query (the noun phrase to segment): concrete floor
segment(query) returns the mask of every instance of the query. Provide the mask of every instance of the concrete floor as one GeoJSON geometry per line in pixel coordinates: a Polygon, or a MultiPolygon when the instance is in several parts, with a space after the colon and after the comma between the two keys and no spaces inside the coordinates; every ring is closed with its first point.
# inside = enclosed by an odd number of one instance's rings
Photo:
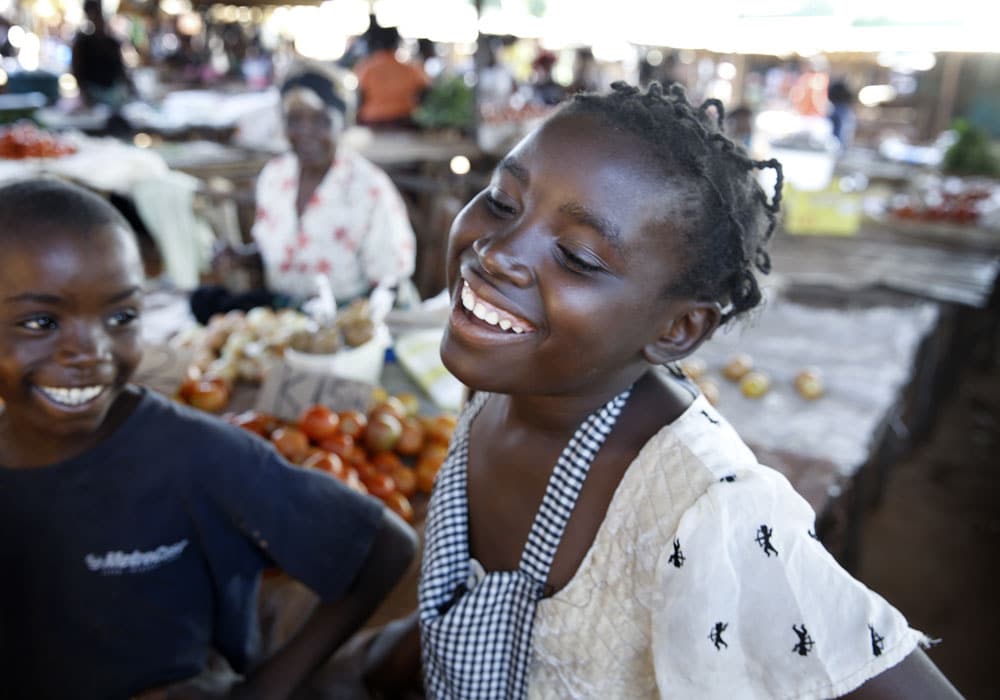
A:
{"type": "Polygon", "coordinates": [[[882,501],[866,514],[861,533],[861,553],[856,575],[904,613],[914,627],[942,642],[928,652],[931,658],[969,700],[1000,699],[1000,658],[994,645],[1000,625],[1000,605],[994,560],[1000,551],[1000,359],[996,357],[989,371],[966,366],[960,373],[958,387],[943,402],[929,439],[891,468],[882,501]]]}

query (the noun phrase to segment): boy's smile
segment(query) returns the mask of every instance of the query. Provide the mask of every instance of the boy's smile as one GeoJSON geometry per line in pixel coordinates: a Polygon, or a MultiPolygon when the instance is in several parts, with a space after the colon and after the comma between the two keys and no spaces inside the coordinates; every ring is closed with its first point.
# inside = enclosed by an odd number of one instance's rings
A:
{"type": "Polygon", "coordinates": [[[489,186],[467,205],[452,224],[448,260],[453,307],[442,345],[442,358],[451,371],[469,386],[506,393],[559,394],[583,389],[617,393],[645,370],[644,350],[675,311],[675,302],[663,293],[683,269],[676,253],[681,235],[671,223],[678,199],[664,184],[664,175],[651,170],[633,137],[608,129],[590,116],[556,117],[520,144],[498,167],[489,186]]]}
{"type": "Polygon", "coordinates": [[[13,241],[0,259],[0,394],[6,402],[6,411],[0,420],[0,433],[12,451],[48,452],[52,457],[41,463],[50,463],[79,452],[98,439],[108,413],[141,358],[138,321],[141,306],[142,268],[137,249],[128,233],[110,227],[86,234],[51,231],[13,241]]]}

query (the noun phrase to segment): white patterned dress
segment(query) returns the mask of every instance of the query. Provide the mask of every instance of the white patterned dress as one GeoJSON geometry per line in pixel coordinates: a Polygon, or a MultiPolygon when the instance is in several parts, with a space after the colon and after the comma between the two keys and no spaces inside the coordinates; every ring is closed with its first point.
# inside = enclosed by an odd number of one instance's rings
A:
{"type": "MultiPolygon", "coordinates": [[[[900,612],[843,570],[814,536],[814,513],[782,475],[760,464],[731,427],[701,395],[675,421],[652,436],[626,471],[591,547],[576,574],[561,591],[538,602],[532,625],[527,698],[660,698],[722,700],[820,699],[841,696],[902,660],[927,638],[909,627],[900,612]]],[[[464,448],[468,419],[456,429],[455,450],[464,448]]],[[[426,581],[438,563],[425,560],[421,578],[426,581]]],[[[435,550],[434,532],[428,530],[427,552],[435,550]]],[[[430,520],[441,501],[435,492],[430,520]]],[[[479,409],[481,398],[466,410],[479,409]]],[[[431,601],[421,599],[422,613],[431,601]]]]}
{"type": "Polygon", "coordinates": [[[388,176],[376,166],[346,147],[338,147],[334,164],[328,171],[299,218],[296,210],[299,176],[298,160],[292,152],[271,159],[260,173],[256,188],[257,209],[252,234],[261,252],[269,290],[300,299],[316,295],[315,274],[327,275],[337,301],[342,302],[363,294],[380,282],[391,284],[412,275],[415,263],[415,236],[402,198],[388,176]]]}

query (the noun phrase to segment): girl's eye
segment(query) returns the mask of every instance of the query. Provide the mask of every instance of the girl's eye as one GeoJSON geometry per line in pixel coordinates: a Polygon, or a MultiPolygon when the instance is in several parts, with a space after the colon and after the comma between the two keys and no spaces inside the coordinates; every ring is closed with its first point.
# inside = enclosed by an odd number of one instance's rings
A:
{"type": "Polygon", "coordinates": [[[485,197],[488,207],[495,215],[507,217],[512,216],[516,213],[516,209],[513,207],[500,201],[492,192],[487,191],[485,197]]]}
{"type": "Polygon", "coordinates": [[[110,327],[121,327],[126,326],[137,320],[139,314],[136,309],[129,308],[117,311],[109,316],[107,322],[110,327]]]}
{"type": "Polygon", "coordinates": [[[606,269],[602,264],[588,257],[583,257],[573,252],[571,248],[562,244],[558,244],[558,249],[563,260],[566,266],[572,270],[588,273],[600,272],[606,269]]]}
{"type": "Polygon", "coordinates": [[[50,316],[44,315],[40,315],[32,317],[20,322],[19,325],[27,330],[38,331],[44,331],[53,330],[58,327],[55,319],[50,316]]]}

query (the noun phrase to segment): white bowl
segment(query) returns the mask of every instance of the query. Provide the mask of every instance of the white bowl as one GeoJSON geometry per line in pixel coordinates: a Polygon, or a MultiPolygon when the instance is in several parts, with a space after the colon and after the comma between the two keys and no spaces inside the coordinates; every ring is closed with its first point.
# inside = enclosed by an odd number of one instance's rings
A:
{"type": "Polygon", "coordinates": [[[379,325],[371,339],[363,345],[353,348],[346,348],[332,354],[317,354],[300,352],[289,348],[285,350],[284,357],[286,363],[296,369],[325,373],[365,382],[375,385],[379,383],[384,363],[385,351],[391,344],[391,335],[386,325],[379,325]]]}

